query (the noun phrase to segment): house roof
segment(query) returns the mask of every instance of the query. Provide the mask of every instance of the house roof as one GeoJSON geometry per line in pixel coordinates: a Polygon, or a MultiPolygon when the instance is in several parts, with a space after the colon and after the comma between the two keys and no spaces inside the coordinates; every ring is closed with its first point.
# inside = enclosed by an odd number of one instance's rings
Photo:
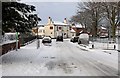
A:
{"type": "Polygon", "coordinates": [[[106,31],[106,28],[101,26],[101,29],[105,29],[106,31]]]}
{"type": "Polygon", "coordinates": [[[85,27],[80,24],[76,24],[75,26],[71,26],[74,27],[79,28],[83,28],[85,27]]]}
{"type": "Polygon", "coordinates": [[[72,33],[77,32],[73,29],[72,28],[70,32],[74,32],[72,33]]]}
{"type": "Polygon", "coordinates": [[[63,25],[61,26],[65,25],[63,26],[68,25],[70,24],[66,24],[62,22],[57,21],[53,21],[53,24],[56,25],[63,25]]]}
{"type": "Polygon", "coordinates": [[[83,30],[82,30],[78,33],[83,33],[83,30]]]}
{"type": "Polygon", "coordinates": [[[39,29],[43,30],[45,28],[43,27],[39,27],[39,29]]]}

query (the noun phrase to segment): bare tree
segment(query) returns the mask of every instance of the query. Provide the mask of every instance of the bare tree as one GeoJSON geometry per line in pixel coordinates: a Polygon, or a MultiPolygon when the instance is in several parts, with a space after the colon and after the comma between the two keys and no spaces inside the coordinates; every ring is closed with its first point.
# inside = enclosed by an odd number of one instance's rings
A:
{"type": "Polygon", "coordinates": [[[86,25],[84,26],[92,31],[91,33],[93,34],[94,38],[97,37],[97,33],[98,29],[97,29],[99,25],[99,23],[102,19],[101,18],[107,17],[108,20],[111,26],[108,27],[112,29],[110,29],[111,31],[112,36],[111,34],[112,38],[113,36],[113,40],[115,40],[115,34],[117,25],[119,21],[119,8],[120,6],[117,5],[119,5],[118,2],[93,2],[95,1],[91,2],[78,3],[78,7],[77,14],[71,18],[73,22],[74,21],[77,23],[81,23],[82,25],[86,25]]]}
{"type": "Polygon", "coordinates": [[[110,21],[111,27],[111,35],[114,41],[115,41],[116,30],[119,20],[119,8],[120,6],[118,6],[118,2],[104,2],[105,14],[107,16],[109,23],[110,21]]]}
{"type": "Polygon", "coordinates": [[[102,6],[102,2],[84,2],[82,8],[80,4],[78,4],[78,13],[80,16],[80,20],[81,18],[82,24],[83,22],[87,29],[88,26],[88,30],[90,28],[92,32],[91,32],[95,38],[96,36],[97,38],[97,30],[98,24],[100,21],[101,16],[102,18],[102,11],[103,7],[100,6],[102,6]]]}

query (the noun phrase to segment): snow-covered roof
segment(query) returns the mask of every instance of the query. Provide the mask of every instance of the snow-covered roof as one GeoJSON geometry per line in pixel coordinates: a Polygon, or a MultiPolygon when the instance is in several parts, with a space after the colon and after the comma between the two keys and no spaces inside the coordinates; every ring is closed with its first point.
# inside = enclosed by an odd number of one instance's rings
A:
{"type": "Polygon", "coordinates": [[[84,32],[83,31],[83,30],[79,32],[80,33],[84,32]]]}
{"type": "Polygon", "coordinates": [[[85,27],[80,24],[76,24],[75,26],[71,26],[74,27],[79,28],[83,28],[85,27]]]}
{"type": "Polygon", "coordinates": [[[39,29],[43,30],[45,28],[43,27],[39,27],[39,29]]]}
{"type": "Polygon", "coordinates": [[[101,29],[106,29],[106,28],[101,26],[101,29]]]}
{"type": "Polygon", "coordinates": [[[54,21],[53,24],[56,25],[68,25],[70,24],[65,24],[65,23],[57,21],[54,21]]]}
{"type": "Polygon", "coordinates": [[[77,32],[74,30],[72,28],[70,32],[77,32]]]}

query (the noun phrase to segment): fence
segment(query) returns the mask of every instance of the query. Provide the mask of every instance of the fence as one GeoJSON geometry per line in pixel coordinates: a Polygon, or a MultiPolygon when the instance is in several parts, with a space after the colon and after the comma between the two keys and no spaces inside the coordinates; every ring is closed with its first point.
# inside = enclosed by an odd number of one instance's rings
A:
{"type": "Polygon", "coordinates": [[[31,43],[32,42],[36,39],[36,36],[28,36],[30,37],[26,37],[20,38],[20,45],[23,46],[24,46],[31,43]]]}
{"type": "Polygon", "coordinates": [[[113,40],[108,40],[108,38],[96,38],[96,40],[92,41],[92,40],[91,38],[92,44],[90,45],[94,44],[94,48],[97,49],[118,49],[118,42],[116,38],[116,42],[112,41],[113,40]]]}

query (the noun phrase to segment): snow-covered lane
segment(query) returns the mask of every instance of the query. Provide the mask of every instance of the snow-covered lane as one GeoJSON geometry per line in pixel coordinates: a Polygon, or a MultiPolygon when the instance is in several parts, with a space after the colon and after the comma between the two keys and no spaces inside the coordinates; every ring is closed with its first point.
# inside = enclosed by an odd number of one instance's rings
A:
{"type": "Polygon", "coordinates": [[[5,76],[116,76],[118,73],[118,64],[117,55],[112,56],[114,55],[105,54],[102,52],[100,53],[96,52],[92,52],[84,50],[78,47],[79,46],[73,43],[70,43],[68,39],[67,39],[63,41],[65,42],[55,42],[57,41],[53,40],[52,44],[40,44],[40,48],[38,49],[36,49],[36,42],[33,42],[33,43],[21,48],[19,51],[13,51],[1,57],[2,59],[2,75],[5,76]]]}

